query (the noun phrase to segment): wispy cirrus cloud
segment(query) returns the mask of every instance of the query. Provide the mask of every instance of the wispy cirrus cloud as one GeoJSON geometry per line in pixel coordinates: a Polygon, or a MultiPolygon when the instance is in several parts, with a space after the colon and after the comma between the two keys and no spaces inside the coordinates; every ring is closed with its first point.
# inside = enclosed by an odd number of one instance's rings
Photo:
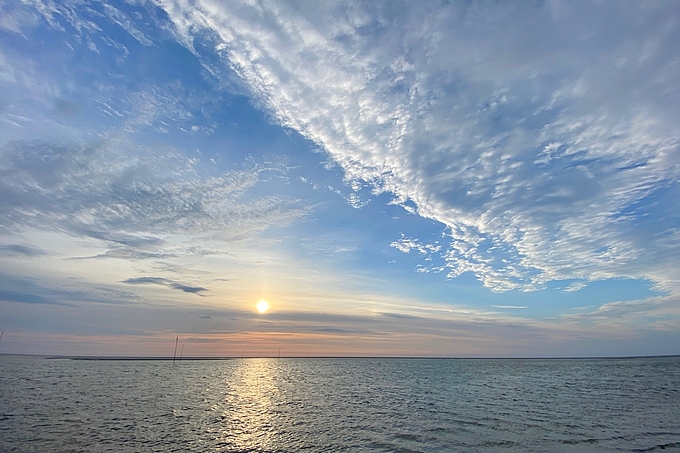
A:
{"type": "Polygon", "coordinates": [[[39,256],[44,254],[44,252],[34,247],[17,244],[11,244],[7,245],[0,245],[0,252],[7,255],[20,256],[32,257],[33,256],[39,256]]]}
{"type": "MultiPolygon", "coordinates": [[[[27,227],[64,232],[75,237],[89,237],[106,243],[111,249],[95,257],[131,259],[161,258],[198,253],[195,245],[168,244],[168,237],[210,235],[211,240],[227,242],[252,237],[272,225],[283,226],[305,215],[308,209],[300,200],[277,194],[253,196],[251,192],[268,179],[284,177],[288,169],[275,158],[258,162],[245,156],[237,156],[248,163],[230,165],[231,170],[219,171],[198,150],[188,155],[185,150],[165,147],[161,150],[138,144],[139,136],[170,135],[174,133],[211,135],[216,125],[209,115],[224,99],[191,86],[186,88],[178,78],[169,80],[147,68],[141,83],[128,84],[130,73],[139,69],[129,58],[136,46],[147,50],[166,23],[156,15],[162,11],[152,5],[136,5],[121,9],[113,5],[42,1],[29,4],[10,4],[7,19],[0,24],[8,32],[29,37],[34,30],[42,27],[63,38],[66,45],[47,43],[44,49],[23,53],[21,40],[0,49],[0,87],[9,95],[0,110],[6,136],[0,152],[0,230],[8,232],[27,227]],[[50,62],[61,57],[64,64],[51,68],[50,62]],[[76,47],[83,58],[72,58],[76,47]],[[132,20],[143,14],[149,21],[132,20]],[[82,73],[91,74],[85,83],[82,73]],[[29,140],[28,135],[46,138],[29,140]],[[49,52],[53,59],[43,57],[49,52]]],[[[165,45],[168,36],[164,35],[156,45],[165,45]]],[[[204,247],[203,254],[216,253],[204,247]]]]}
{"type": "Polygon", "coordinates": [[[5,301],[29,304],[55,305],[71,307],[78,303],[92,303],[118,306],[141,301],[140,297],[130,292],[121,290],[110,285],[105,285],[82,281],[55,281],[51,279],[41,279],[23,276],[19,277],[3,271],[0,275],[0,284],[2,288],[0,299],[5,301]]]}
{"type": "Polygon", "coordinates": [[[613,326],[632,330],[642,328],[671,332],[677,332],[680,327],[680,317],[678,311],[679,300],[676,294],[665,296],[658,296],[643,300],[617,301],[604,304],[594,309],[585,309],[575,313],[562,315],[562,319],[571,323],[578,323],[582,325],[613,326]]]}
{"type": "Polygon", "coordinates": [[[678,221],[673,212],[677,202],[657,203],[660,197],[669,200],[679,194],[680,137],[673,126],[680,120],[675,104],[680,90],[678,39],[680,35],[673,4],[651,6],[554,2],[537,5],[494,4],[478,2],[446,5],[327,3],[316,8],[301,8],[296,2],[269,4],[222,3],[206,0],[195,2],[161,1],[186,46],[202,56],[201,38],[211,32],[209,51],[223,55],[224,65],[239,74],[259,103],[283,125],[296,130],[322,146],[345,171],[347,179],[370,182],[376,192],[391,192],[397,202],[425,217],[439,221],[446,227],[449,244],[439,256],[450,278],[470,271],[494,291],[537,289],[554,280],[576,279],[581,282],[616,277],[649,278],[665,289],[678,289],[667,241],[678,221]],[[646,222],[647,215],[667,221],[646,222]]]}
{"type": "MultiPolygon", "coordinates": [[[[113,246],[112,253],[122,258],[124,249],[138,254],[149,253],[183,253],[177,246],[168,251],[163,237],[170,235],[193,235],[213,233],[213,238],[228,241],[246,237],[261,231],[272,225],[281,226],[305,215],[305,208],[295,200],[277,194],[245,199],[245,194],[259,182],[261,173],[284,172],[283,166],[256,164],[244,170],[228,172],[217,176],[202,176],[195,172],[190,159],[170,154],[165,156],[121,153],[106,147],[56,145],[52,142],[11,142],[1,150],[3,160],[0,164],[0,211],[2,215],[0,226],[6,230],[21,226],[64,231],[72,235],[98,239],[113,246]]],[[[186,245],[187,253],[196,253],[196,245],[186,245]]]]}
{"type": "Polygon", "coordinates": [[[23,303],[30,304],[55,304],[59,305],[63,303],[61,303],[45,297],[38,295],[24,292],[14,291],[0,290],[0,300],[11,302],[23,303]]]}

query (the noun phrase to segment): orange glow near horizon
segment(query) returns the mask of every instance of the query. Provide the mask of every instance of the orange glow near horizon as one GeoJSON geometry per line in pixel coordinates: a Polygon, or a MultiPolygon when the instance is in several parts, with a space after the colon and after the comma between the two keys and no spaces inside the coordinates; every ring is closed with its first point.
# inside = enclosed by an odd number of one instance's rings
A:
{"type": "MultiPolygon", "coordinates": [[[[325,333],[242,332],[227,334],[204,334],[193,332],[180,332],[171,334],[157,334],[137,336],[48,334],[31,331],[13,333],[5,347],[9,346],[12,353],[76,356],[162,357],[172,359],[176,337],[179,336],[179,345],[184,345],[183,358],[208,357],[302,357],[443,356],[491,356],[498,353],[496,349],[487,348],[475,338],[458,337],[444,342],[441,336],[429,334],[408,334],[373,336],[356,336],[325,333]]],[[[6,331],[2,343],[9,337],[6,331]]]]}

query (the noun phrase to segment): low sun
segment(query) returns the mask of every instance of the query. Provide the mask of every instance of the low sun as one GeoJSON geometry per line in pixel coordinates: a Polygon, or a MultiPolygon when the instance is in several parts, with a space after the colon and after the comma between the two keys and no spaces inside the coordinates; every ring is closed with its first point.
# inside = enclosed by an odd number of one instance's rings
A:
{"type": "Polygon", "coordinates": [[[266,312],[270,307],[269,303],[265,300],[260,300],[256,305],[256,310],[257,308],[258,312],[262,314],[266,312]]]}

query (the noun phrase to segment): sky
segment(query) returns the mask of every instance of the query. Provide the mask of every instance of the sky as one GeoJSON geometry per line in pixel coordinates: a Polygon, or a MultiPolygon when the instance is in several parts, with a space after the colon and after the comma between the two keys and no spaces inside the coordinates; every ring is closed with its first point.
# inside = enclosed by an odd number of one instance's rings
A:
{"type": "Polygon", "coordinates": [[[312,356],[552,357],[680,354],[680,45],[680,3],[673,1],[319,1],[136,0],[108,2],[69,0],[8,0],[0,4],[0,330],[0,353],[72,355],[173,356],[176,337],[185,356],[312,356]],[[263,299],[270,307],[262,314],[255,305],[263,299]]]}

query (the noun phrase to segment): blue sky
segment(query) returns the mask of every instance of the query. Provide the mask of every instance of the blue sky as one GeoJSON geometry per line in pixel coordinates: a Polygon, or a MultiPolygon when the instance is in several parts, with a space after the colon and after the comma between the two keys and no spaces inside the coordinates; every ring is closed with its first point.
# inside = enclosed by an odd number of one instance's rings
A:
{"type": "Polygon", "coordinates": [[[0,6],[0,324],[4,332],[0,352],[111,355],[169,355],[179,335],[187,355],[306,355],[544,356],[678,354],[680,342],[680,132],[680,8],[676,2],[346,2],[162,1],[149,2],[9,1],[0,6]],[[263,298],[271,307],[262,315],[254,307],[263,298]]]}

